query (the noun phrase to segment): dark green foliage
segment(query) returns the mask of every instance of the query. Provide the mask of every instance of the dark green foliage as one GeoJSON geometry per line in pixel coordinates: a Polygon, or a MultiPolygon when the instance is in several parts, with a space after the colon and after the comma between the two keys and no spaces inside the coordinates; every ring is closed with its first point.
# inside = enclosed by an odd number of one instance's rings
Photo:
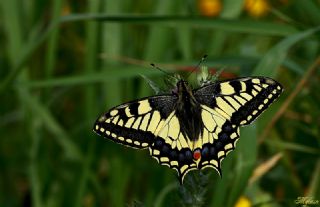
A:
{"type": "MultiPolygon", "coordinates": [[[[247,196],[253,204],[265,203],[265,206],[295,206],[294,201],[300,196],[310,196],[320,201],[320,121],[319,68],[320,62],[319,1],[314,0],[302,1],[272,1],[272,7],[267,16],[255,20],[244,11],[242,1],[222,0],[223,10],[219,17],[207,18],[198,15],[196,1],[149,0],[127,1],[100,0],[82,1],[35,1],[3,0],[0,4],[0,157],[0,206],[119,206],[222,206],[233,207],[240,196],[247,196]],[[192,71],[204,54],[209,54],[204,64],[213,74],[223,68],[220,79],[251,75],[270,76],[283,84],[285,90],[282,96],[252,125],[242,129],[237,147],[222,163],[222,179],[211,169],[186,175],[185,185],[179,186],[175,171],[160,165],[144,151],[138,151],[120,146],[93,134],[92,126],[97,116],[117,104],[154,94],[153,90],[166,89],[165,74],[149,66],[152,61],[169,73],[179,73],[183,78],[192,71]],[[269,168],[263,163],[279,153],[283,156],[269,168]],[[252,172],[259,166],[266,170],[258,177],[252,172]],[[146,77],[147,83],[140,75],[146,77]]],[[[196,85],[196,71],[188,79],[196,85]]],[[[173,77],[169,83],[175,85],[173,77]]]]}
{"type": "Polygon", "coordinates": [[[180,199],[179,206],[190,207],[195,206],[193,207],[205,206],[207,190],[209,182],[209,173],[205,174],[201,171],[193,171],[186,178],[184,185],[180,186],[179,189],[179,193],[180,199]]]}

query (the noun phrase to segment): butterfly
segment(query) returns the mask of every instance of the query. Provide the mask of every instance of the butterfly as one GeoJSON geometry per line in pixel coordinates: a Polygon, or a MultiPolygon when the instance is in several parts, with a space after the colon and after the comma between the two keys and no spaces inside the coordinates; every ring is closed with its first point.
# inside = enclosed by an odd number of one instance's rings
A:
{"type": "Polygon", "coordinates": [[[165,94],[148,97],[122,104],[111,109],[96,120],[93,129],[97,134],[123,145],[139,149],[149,149],[150,155],[154,158],[162,165],[166,165],[178,172],[180,183],[182,184],[185,176],[189,171],[197,169],[201,170],[208,167],[213,168],[222,176],[221,163],[228,153],[235,149],[239,136],[239,127],[252,123],[262,112],[268,108],[271,103],[275,101],[282,92],[283,88],[278,82],[270,78],[264,77],[244,77],[229,80],[212,82],[208,83],[197,89],[192,89],[188,82],[182,79],[177,81],[176,88],[172,93],[165,94]]]}

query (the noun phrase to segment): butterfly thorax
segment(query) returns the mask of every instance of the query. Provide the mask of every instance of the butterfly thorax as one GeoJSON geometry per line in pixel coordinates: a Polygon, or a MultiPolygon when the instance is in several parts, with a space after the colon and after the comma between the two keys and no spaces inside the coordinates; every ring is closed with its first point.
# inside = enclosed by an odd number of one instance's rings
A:
{"type": "Polygon", "coordinates": [[[197,101],[193,94],[192,89],[185,80],[180,80],[177,84],[177,94],[178,98],[175,108],[176,106],[176,114],[179,120],[180,124],[181,132],[184,136],[193,141],[197,140],[201,135],[202,133],[201,129],[203,128],[203,123],[201,117],[201,109],[200,105],[197,101]]]}

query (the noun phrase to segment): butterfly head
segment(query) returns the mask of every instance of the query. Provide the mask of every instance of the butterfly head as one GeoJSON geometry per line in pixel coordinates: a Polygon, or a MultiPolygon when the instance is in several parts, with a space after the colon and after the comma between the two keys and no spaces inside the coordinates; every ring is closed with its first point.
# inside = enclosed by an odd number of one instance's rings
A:
{"type": "Polygon", "coordinates": [[[187,82],[180,78],[175,84],[171,90],[172,94],[177,95],[175,96],[179,96],[180,93],[181,95],[181,91],[185,90],[188,84],[187,82]]]}
{"type": "Polygon", "coordinates": [[[188,82],[182,79],[181,79],[177,82],[176,89],[178,94],[179,94],[186,91],[190,91],[191,89],[191,87],[190,87],[188,82]]]}

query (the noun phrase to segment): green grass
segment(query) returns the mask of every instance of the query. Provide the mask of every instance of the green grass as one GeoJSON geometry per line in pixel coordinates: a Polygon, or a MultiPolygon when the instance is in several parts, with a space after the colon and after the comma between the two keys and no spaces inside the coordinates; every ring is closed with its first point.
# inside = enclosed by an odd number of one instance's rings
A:
{"type": "Polygon", "coordinates": [[[256,206],[293,206],[298,196],[311,196],[320,201],[320,163],[319,77],[320,31],[319,17],[320,6],[318,1],[291,1],[286,5],[274,1],[270,12],[265,17],[253,18],[243,9],[243,1],[222,0],[223,10],[219,17],[209,18],[200,15],[195,1],[124,1],[98,0],[78,2],[57,0],[46,3],[39,1],[21,2],[17,0],[0,2],[0,101],[0,206],[141,206],[234,206],[240,196],[246,196],[256,206]],[[164,74],[148,66],[153,63],[170,72],[184,74],[195,66],[204,54],[209,54],[204,64],[213,69],[225,68],[220,77],[257,75],[272,77],[282,83],[285,89],[282,95],[253,125],[241,128],[241,137],[236,148],[222,163],[222,178],[213,170],[208,169],[188,174],[186,186],[180,186],[175,171],[159,164],[149,156],[148,152],[126,148],[97,136],[92,131],[92,125],[98,116],[117,104],[154,94],[141,75],[164,87],[164,74]],[[277,153],[282,153],[282,158],[253,183],[247,183],[254,175],[254,170],[277,153]]]}

